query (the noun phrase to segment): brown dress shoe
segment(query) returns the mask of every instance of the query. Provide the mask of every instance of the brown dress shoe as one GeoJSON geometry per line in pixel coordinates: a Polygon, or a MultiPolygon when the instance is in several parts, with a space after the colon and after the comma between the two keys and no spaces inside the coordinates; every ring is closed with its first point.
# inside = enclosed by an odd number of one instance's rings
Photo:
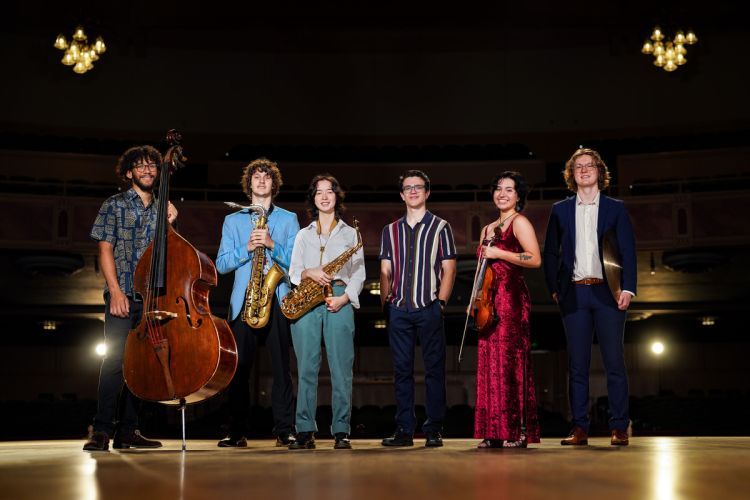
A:
{"type": "Polygon", "coordinates": [[[588,445],[588,437],[587,432],[583,430],[583,428],[576,426],[571,432],[569,436],[561,440],[561,445],[568,446],[577,446],[588,445]]]}
{"type": "Polygon", "coordinates": [[[625,430],[620,430],[616,429],[611,431],[611,445],[616,446],[627,446],[629,443],[629,436],[625,430]]]}
{"type": "Polygon", "coordinates": [[[162,447],[162,443],[158,441],[149,439],[145,437],[137,429],[130,432],[116,432],[113,441],[113,448],[117,449],[138,448],[158,448],[162,447]]]}

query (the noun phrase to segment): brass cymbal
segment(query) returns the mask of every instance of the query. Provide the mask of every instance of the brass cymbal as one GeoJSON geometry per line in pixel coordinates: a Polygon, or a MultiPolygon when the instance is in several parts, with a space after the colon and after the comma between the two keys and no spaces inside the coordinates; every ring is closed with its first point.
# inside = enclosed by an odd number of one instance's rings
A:
{"type": "Polygon", "coordinates": [[[610,231],[603,237],[603,258],[604,272],[609,287],[615,302],[618,302],[620,294],[622,291],[621,287],[622,265],[615,235],[610,231]]]}

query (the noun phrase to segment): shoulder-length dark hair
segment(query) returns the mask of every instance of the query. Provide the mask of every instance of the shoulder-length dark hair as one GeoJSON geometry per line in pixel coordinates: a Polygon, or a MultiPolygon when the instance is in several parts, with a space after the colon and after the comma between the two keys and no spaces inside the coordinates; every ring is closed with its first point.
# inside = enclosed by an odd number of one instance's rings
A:
{"type": "Polygon", "coordinates": [[[281,174],[277,164],[266,158],[259,158],[249,163],[245,168],[240,183],[244,192],[249,199],[252,200],[252,176],[257,171],[265,172],[272,177],[272,198],[276,197],[283,183],[281,174]]]}
{"type": "Polygon", "coordinates": [[[588,155],[592,157],[598,170],[598,187],[600,191],[605,189],[610,185],[611,176],[605,163],[598,152],[589,148],[578,148],[566,163],[563,172],[563,176],[567,186],[570,191],[577,192],[577,186],[574,175],[574,165],[577,158],[584,155],[588,155]]]}
{"type": "Polygon", "coordinates": [[[518,195],[518,201],[516,205],[516,211],[521,212],[525,206],[528,192],[528,185],[522,175],[516,171],[505,171],[493,178],[491,185],[491,193],[494,193],[499,182],[503,179],[509,179],[513,180],[515,189],[518,195]]]}
{"type": "Polygon", "coordinates": [[[345,193],[336,178],[330,174],[324,173],[315,176],[311,181],[308,190],[306,199],[307,211],[310,216],[313,220],[318,219],[319,211],[315,204],[315,196],[317,189],[317,184],[321,181],[330,181],[332,188],[335,195],[335,200],[334,215],[337,220],[341,219],[342,215],[346,210],[343,201],[345,197],[345,193]]]}
{"type": "Polygon", "coordinates": [[[127,178],[126,174],[133,169],[134,166],[146,160],[157,164],[157,167],[160,171],[162,160],[162,156],[158,150],[152,146],[148,145],[141,145],[132,147],[125,151],[119,159],[115,168],[115,172],[119,180],[126,185],[131,184],[132,180],[127,178]]]}

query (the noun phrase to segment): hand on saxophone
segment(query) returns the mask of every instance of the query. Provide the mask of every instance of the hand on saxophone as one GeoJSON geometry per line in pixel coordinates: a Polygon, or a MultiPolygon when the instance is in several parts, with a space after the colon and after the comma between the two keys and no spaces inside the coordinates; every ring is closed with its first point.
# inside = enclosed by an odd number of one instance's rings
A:
{"type": "Polygon", "coordinates": [[[263,228],[261,229],[254,229],[251,234],[247,245],[248,251],[253,251],[257,248],[262,246],[270,249],[274,249],[274,243],[269,234],[267,228],[263,228]]]}
{"type": "Polygon", "coordinates": [[[304,279],[308,278],[312,280],[316,283],[320,285],[328,285],[332,281],[333,277],[325,272],[321,266],[317,267],[311,268],[304,270],[301,277],[304,279]]]}

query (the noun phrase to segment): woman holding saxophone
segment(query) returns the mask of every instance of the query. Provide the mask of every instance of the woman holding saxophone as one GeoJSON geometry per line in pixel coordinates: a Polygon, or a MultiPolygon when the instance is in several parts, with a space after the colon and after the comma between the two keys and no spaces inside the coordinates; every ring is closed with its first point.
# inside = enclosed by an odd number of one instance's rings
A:
{"type": "MultiPolygon", "coordinates": [[[[364,256],[358,231],[345,223],[342,218],[344,193],[332,175],[324,174],[312,178],[307,197],[308,211],[313,220],[311,224],[300,230],[295,239],[289,273],[292,283],[300,285],[295,291],[314,290],[309,297],[311,304],[317,304],[322,286],[325,299],[298,318],[291,326],[293,344],[298,364],[298,390],[296,416],[297,440],[289,445],[289,449],[314,449],[315,444],[318,373],[321,361],[321,336],[325,345],[331,377],[333,418],[331,431],[335,438],[334,449],[351,449],[349,439],[354,352],[353,342],[354,326],[353,308],[359,308],[359,297],[365,278],[364,256]]],[[[305,297],[296,297],[303,302],[305,297]]],[[[287,300],[292,300],[292,293],[287,300]]]]}

